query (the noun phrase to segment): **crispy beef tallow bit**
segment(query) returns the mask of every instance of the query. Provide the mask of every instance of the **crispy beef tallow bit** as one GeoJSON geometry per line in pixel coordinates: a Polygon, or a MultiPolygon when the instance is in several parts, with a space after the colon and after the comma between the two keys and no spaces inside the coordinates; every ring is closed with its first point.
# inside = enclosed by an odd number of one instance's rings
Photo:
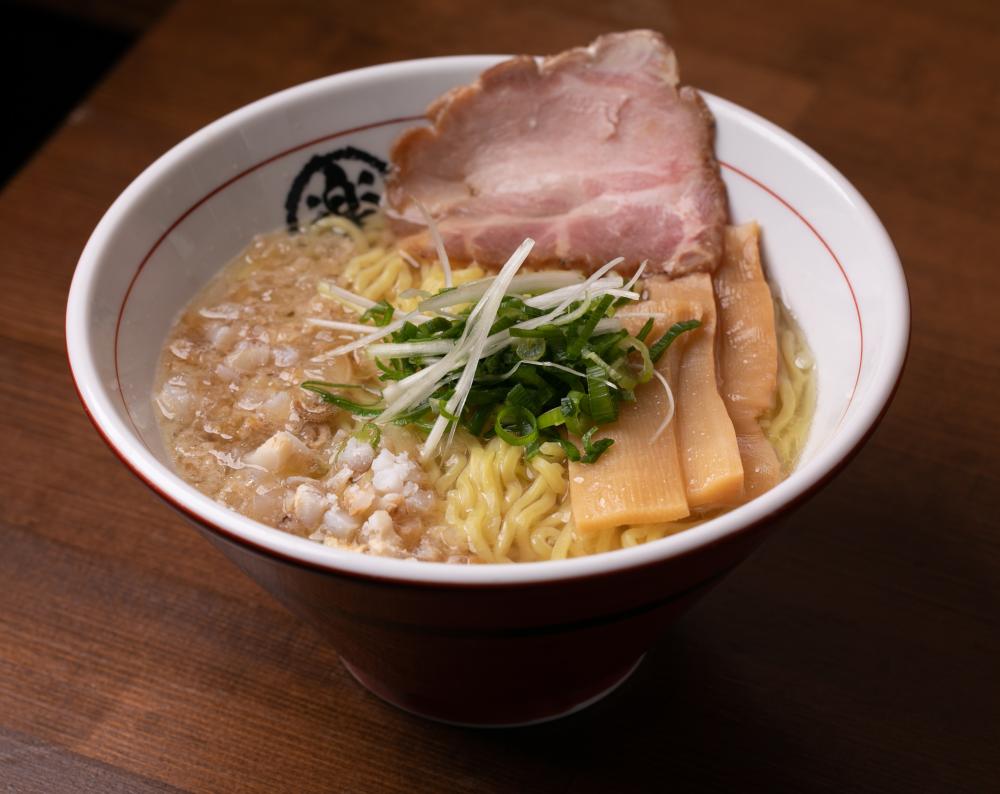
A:
{"type": "Polygon", "coordinates": [[[473,84],[453,89],[431,104],[426,113],[431,125],[406,130],[395,143],[384,203],[394,229],[410,252],[434,257],[434,245],[417,201],[427,209],[439,230],[450,258],[499,267],[527,236],[537,241],[527,265],[577,267],[592,270],[614,257],[625,256],[627,270],[648,259],[650,271],[675,275],[714,270],[721,256],[723,228],[727,218],[726,196],[713,150],[714,120],[698,93],[691,87],[679,87],[676,56],[658,33],[640,30],[601,36],[588,47],[577,48],[537,61],[529,56],[515,57],[488,70],[473,84]]]}

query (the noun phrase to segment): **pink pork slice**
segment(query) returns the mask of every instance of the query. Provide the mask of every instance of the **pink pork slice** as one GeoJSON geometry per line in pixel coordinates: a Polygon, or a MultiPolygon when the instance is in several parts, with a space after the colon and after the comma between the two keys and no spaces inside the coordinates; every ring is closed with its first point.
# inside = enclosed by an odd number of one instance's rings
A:
{"type": "Polygon", "coordinates": [[[675,54],[656,32],[642,30],[602,35],[591,44],[539,60],[529,56],[516,57],[485,71],[475,83],[450,90],[427,108],[430,125],[404,131],[393,147],[384,203],[394,230],[411,253],[434,257],[434,248],[417,201],[432,215],[451,258],[498,268],[527,236],[537,241],[527,265],[577,267],[592,271],[613,257],[625,257],[624,271],[647,259],[649,271],[677,276],[696,271],[713,271],[720,260],[727,213],[726,196],[713,150],[714,120],[696,89],[679,86],[675,54]]]}

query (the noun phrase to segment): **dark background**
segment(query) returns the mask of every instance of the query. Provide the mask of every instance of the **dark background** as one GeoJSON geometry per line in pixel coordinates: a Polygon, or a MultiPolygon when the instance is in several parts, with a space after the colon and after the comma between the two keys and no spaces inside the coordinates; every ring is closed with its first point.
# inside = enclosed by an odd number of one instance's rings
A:
{"type": "Polygon", "coordinates": [[[38,148],[106,72],[169,5],[169,0],[97,0],[34,0],[5,0],[0,7],[0,72],[2,76],[2,106],[9,109],[3,128],[3,144],[0,148],[0,189],[38,148]]]}

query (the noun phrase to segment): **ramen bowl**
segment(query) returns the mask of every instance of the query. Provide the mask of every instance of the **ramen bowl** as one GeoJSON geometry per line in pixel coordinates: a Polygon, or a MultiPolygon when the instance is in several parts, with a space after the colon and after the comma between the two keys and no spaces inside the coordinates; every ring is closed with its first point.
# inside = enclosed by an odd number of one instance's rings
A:
{"type": "Polygon", "coordinates": [[[289,89],[234,112],[191,136],[156,161],[125,190],[99,223],[81,256],[69,295],[66,332],[71,369],[83,403],[98,431],[125,465],[257,583],[331,641],[348,669],[364,686],[393,704],[428,717],[469,725],[513,725],[557,717],[596,701],[626,678],[664,628],[746,557],[788,511],[824,486],[863,444],[889,403],[902,369],[909,329],[907,289],[899,261],[883,226],[858,192],[821,156],[773,124],[725,100],[705,95],[718,124],[717,148],[734,221],[759,220],[769,279],[798,320],[816,356],[818,399],[811,432],[796,469],[771,492],[702,525],[648,544],[589,557],[509,565],[454,565],[377,557],[331,548],[257,523],[213,501],[175,475],[160,438],[151,397],[160,349],[175,318],[197,291],[257,233],[304,224],[321,214],[360,212],[377,204],[391,141],[442,91],[473,78],[498,60],[494,55],[429,59],[384,65],[341,74],[289,89]]]}

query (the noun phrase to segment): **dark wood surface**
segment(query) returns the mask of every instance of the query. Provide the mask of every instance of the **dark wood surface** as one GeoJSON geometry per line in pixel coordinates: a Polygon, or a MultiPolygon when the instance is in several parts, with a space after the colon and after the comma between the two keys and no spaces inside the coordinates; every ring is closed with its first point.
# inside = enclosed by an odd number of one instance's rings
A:
{"type": "Polygon", "coordinates": [[[0,195],[0,790],[20,792],[197,791],[854,791],[996,791],[1000,785],[1000,425],[997,402],[1000,391],[1000,9],[995,2],[870,1],[799,3],[508,0],[475,11],[453,0],[377,3],[183,1],[169,11],[0,195]],[[62,311],[75,260],[100,214],[142,168],[183,137],[227,111],[281,88],[341,70],[395,59],[466,52],[550,52],[587,41],[599,32],[640,26],[660,28],[677,48],[686,81],[746,105],[794,132],[842,169],[882,216],[904,261],[914,307],[909,364],[894,405],[875,437],[844,474],[658,643],[632,680],[612,698],[569,720],[517,731],[470,731],[428,723],[387,707],[353,683],[330,649],[235,570],[126,471],[98,439],[77,402],[65,364],[62,311]]]}

